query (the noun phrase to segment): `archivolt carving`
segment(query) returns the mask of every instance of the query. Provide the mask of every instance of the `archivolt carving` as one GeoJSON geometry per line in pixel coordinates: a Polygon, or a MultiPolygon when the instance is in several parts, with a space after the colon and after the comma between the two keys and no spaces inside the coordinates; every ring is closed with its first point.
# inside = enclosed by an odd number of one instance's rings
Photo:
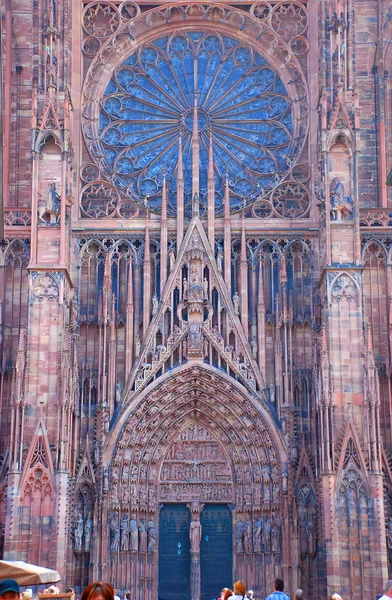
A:
{"type": "Polygon", "coordinates": [[[112,458],[112,495],[114,506],[120,505],[125,510],[144,510],[155,511],[158,500],[173,501],[189,501],[196,499],[223,502],[235,501],[239,511],[255,507],[260,510],[280,506],[281,486],[280,466],[275,445],[263,419],[252,403],[218,376],[194,368],[173,376],[154,391],[134,410],[120,435],[112,458]],[[236,485],[236,498],[232,497],[234,481],[236,485]],[[192,457],[188,454],[192,446],[192,457]]]}

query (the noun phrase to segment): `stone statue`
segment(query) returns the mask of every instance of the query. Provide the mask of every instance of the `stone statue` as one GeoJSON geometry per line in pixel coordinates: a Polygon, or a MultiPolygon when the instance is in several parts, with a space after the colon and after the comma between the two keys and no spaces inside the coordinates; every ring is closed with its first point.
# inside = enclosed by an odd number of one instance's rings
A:
{"type": "Polygon", "coordinates": [[[205,278],[204,277],[203,284],[203,299],[207,300],[208,298],[208,280],[205,278]]]}
{"type": "Polygon", "coordinates": [[[106,435],[109,431],[110,425],[110,417],[108,412],[105,412],[103,416],[103,431],[106,435]]]}
{"type": "Polygon", "coordinates": [[[349,215],[352,211],[352,199],[344,196],[344,188],[343,184],[338,177],[334,177],[331,183],[330,188],[330,201],[332,218],[337,221],[342,221],[342,214],[349,215]]]}
{"type": "Polygon", "coordinates": [[[152,298],[152,315],[154,316],[157,314],[158,310],[158,299],[156,294],[155,292],[152,298]]]}
{"type": "Polygon", "coordinates": [[[187,300],[188,296],[188,282],[186,278],[184,276],[183,281],[183,299],[186,300],[187,300]]]}
{"type": "Polygon", "coordinates": [[[134,338],[135,352],[135,358],[139,358],[140,354],[141,346],[141,342],[139,334],[136,334],[134,338]]]}
{"type": "Polygon", "coordinates": [[[121,381],[117,381],[116,388],[116,393],[115,395],[116,399],[116,403],[117,405],[121,403],[121,399],[123,387],[121,381]]]}
{"type": "Polygon", "coordinates": [[[84,542],[85,550],[86,552],[90,551],[92,535],[93,523],[91,513],[88,513],[84,527],[84,542]]]}
{"type": "Polygon", "coordinates": [[[262,524],[261,517],[257,516],[254,524],[253,535],[253,541],[254,551],[256,552],[260,552],[261,550],[261,546],[262,524]]]}
{"type": "Polygon", "coordinates": [[[122,516],[121,521],[121,551],[127,551],[129,548],[129,515],[130,514],[126,513],[122,516]]]}
{"type": "Polygon", "coordinates": [[[155,552],[155,549],[157,537],[157,532],[154,521],[150,520],[149,520],[147,524],[147,552],[151,553],[155,552]]]}
{"type": "Polygon", "coordinates": [[[120,537],[120,533],[119,512],[115,511],[112,516],[110,522],[110,542],[109,551],[118,551],[119,547],[120,537]]]}
{"type": "Polygon", "coordinates": [[[309,514],[305,524],[307,540],[308,550],[310,554],[314,554],[316,550],[314,529],[315,527],[314,518],[312,514],[309,514]]]}
{"type": "Polygon", "coordinates": [[[84,529],[84,523],[83,518],[81,512],[77,512],[75,519],[74,526],[74,548],[75,552],[82,552],[82,544],[84,529]]]}
{"type": "Polygon", "coordinates": [[[219,246],[218,250],[216,262],[217,262],[217,267],[218,271],[222,271],[223,255],[222,249],[219,246]]]}
{"type": "Polygon", "coordinates": [[[237,292],[236,291],[233,297],[233,301],[234,309],[235,314],[238,315],[239,313],[239,296],[237,292]]]}
{"type": "Polygon", "coordinates": [[[243,532],[244,542],[244,549],[246,553],[251,553],[252,551],[252,523],[251,518],[249,514],[246,514],[243,532]]]}
{"type": "Polygon", "coordinates": [[[274,518],[272,523],[271,532],[271,548],[273,552],[279,552],[280,550],[280,523],[279,519],[275,518],[274,518]]]}
{"type": "Polygon", "coordinates": [[[265,513],[263,520],[263,532],[262,541],[263,547],[265,551],[270,551],[271,547],[271,521],[270,517],[266,514],[265,513]]]}
{"type": "Polygon", "coordinates": [[[130,540],[130,546],[129,546],[131,551],[137,551],[138,549],[138,527],[136,519],[136,514],[133,514],[129,524],[130,540]]]}
{"type": "Polygon", "coordinates": [[[100,444],[98,440],[96,440],[94,444],[94,461],[96,465],[99,464],[100,460],[100,444]]]}
{"type": "Polygon", "coordinates": [[[236,526],[235,538],[236,546],[236,552],[241,554],[244,550],[243,541],[243,537],[244,523],[242,520],[238,520],[236,526]]]}
{"type": "Polygon", "coordinates": [[[76,331],[78,324],[78,304],[76,295],[74,294],[70,301],[70,317],[69,326],[71,331],[74,332],[76,331]]]}
{"type": "Polygon", "coordinates": [[[201,526],[200,521],[197,514],[190,524],[190,536],[191,548],[191,552],[198,553],[200,552],[201,532],[201,526]]]}
{"type": "Polygon", "coordinates": [[[252,355],[252,356],[255,360],[257,357],[257,342],[256,337],[252,337],[250,345],[251,345],[252,355]]]}
{"type": "Polygon", "coordinates": [[[173,248],[171,248],[169,252],[169,260],[170,270],[171,272],[174,268],[176,259],[175,252],[173,248]]]}
{"type": "Polygon", "coordinates": [[[146,552],[147,548],[147,536],[146,527],[144,522],[141,518],[138,525],[139,537],[139,551],[142,552],[146,552]]]}
{"type": "Polygon", "coordinates": [[[45,202],[38,202],[38,221],[43,224],[50,225],[55,225],[58,223],[58,219],[60,212],[60,206],[61,200],[59,195],[56,191],[56,184],[51,182],[47,198],[45,202]],[[47,214],[49,217],[49,222],[44,218],[47,214]]]}
{"type": "Polygon", "coordinates": [[[196,193],[195,193],[192,200],[192,211],[193,215],[199,215],[199,195],[196,193]]]}

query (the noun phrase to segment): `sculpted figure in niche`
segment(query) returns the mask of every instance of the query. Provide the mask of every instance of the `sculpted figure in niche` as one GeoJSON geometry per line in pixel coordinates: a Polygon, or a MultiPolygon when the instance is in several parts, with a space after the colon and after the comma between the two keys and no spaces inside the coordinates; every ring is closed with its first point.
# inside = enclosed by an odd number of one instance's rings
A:
{"type": "Polygon", "coordinates": [[[139,522],[138,526],[139,534],[139,551],[144,552],[146,552],[147,548],[147,536],[146,527],[143,519],[142,518],[139,522]]]}
{"type": "Polygon", "coordinates": [[[351,198],[344,196],[344,188],[343,184],[338,177],[334,177],[331,183],[330,188],[330,201],[332,218],[337,221],[341,221],[343,216],[348,216],[352,211],[352,202],[351,198]]]}
{"type": "Polygon", "coordinates": [[[58,224],[58,219],[60,212],[60,204],[61,200],[59,195],[56,191],[56,183],[51,183],[46,201],[42,202],[39,199],[38,204],[38,221],[42,224],[50,225],[54,225],[58,224]],[[49,221],[45,220],[45,215],[49,215],[49,221]]]}
{"type": "Polygon", "coordinates": [[[235,314],[238,315],[239,313],[239,296],[237,292],[236,291],[233,297],[233,301],[234,309],[235,314]]]}
{"type": "Polygon", "coordinates": [[[74,548],[76,552],[81,552],[82,550],[82,544],[84,528],[84,523],[83,518],[81,512],[77,512],[75,519],[74,528],[74,548]]]}
{"type": "Polygon", "coordinates": [[[121,521],[121,550],[123,551],[127,551],[129,547],[129,515],[130,514],[126,513],[122,516],[121,521]]]}
{"type": "Polygon", "coordinates": [[[244,550],[243,541],[243,533],[245,524],[242,520],[238,520],[236,526],[235,538],[236,544],[236,552],[241,554],[244,550]]]}
{"type": "Polygon", "coordinates": [[[119,514],[116,510],[112,516],[110,522],[110,544],[109,551],[118,551],[119,547],[120,537],[120,531],[119,514]]]}
{"type": "Polygon", "coordinates": [[[147,552],[151,553],[155,552],[155,549],[157,537],[157,532],[154,521],[150,520],[149,520],[147,524],[147,552]]]}
{"type": "Polygon", "coordinates": [[[256,515],[256,519],[254,524],[253,535],[253,541],[254,551],[256,552],[260,552],[261,550],[261,546],[262,524],[261,517],[256,515]]]}
{"type": "Polygon", "coordinates": [[[217,267],[218,271],[222,271],[223,255],[222,249],[219,246],[218,250],[216,262],[217,262],[217,267]]]}
{"type": "Polygon", "coordinates": [[[174,268],[176,259],[175,252],[173,248],[171,248],[169,252],[169,260],[170,270],[171,272],[174,268]]]}
{"type": "Polygon", "coordinates": [[[190,524],[190,536],[191,548],[191,552],[200,553],[201,531],[201,526],[198,514],[196,514],[190,524]]]}
{"type": "Polygon", "coordinates": [[[86,552],[90,551],[92,535],[93,523],[91,513],[88,513],[84,527],[84,540],[85,550],[86,552]]]}
{"type": "Polygon", "coordinates": [[[157,314],[158,310],[158,299],[156,294],[155,292],[152,298],[152,315],[154,316],[157,314]]]}
{"type": "Polygon", "coordinates": [[[245,518],[244,531],[243,529],[244,543],[244,549],[246,553],[251,553],[252,551],[252,523],[251,518],[249,514],[246,514],[245,518]]]}
{"type": "Polygon", "coordinates": [[[263,546],[265,551],[270,551],[271,547],[271,521],[270,517],[266,514],[265,513],[263,520],[263,540],[262,538],[263,546]]]}
{"type": "Polygon", "coordinates": [[[138,549],[138,527],[136,519],[136,514],[133,514],[129,524],[130,540],[130,550],[133,551],[137,551],[138,549]]]}
{"type": "Polygon", "coordinates": [[[139,358],[140,354],[141,344],[140,336],[137,334],[136,334],[134,339],[135,351],[135,358],[139,358]]]}

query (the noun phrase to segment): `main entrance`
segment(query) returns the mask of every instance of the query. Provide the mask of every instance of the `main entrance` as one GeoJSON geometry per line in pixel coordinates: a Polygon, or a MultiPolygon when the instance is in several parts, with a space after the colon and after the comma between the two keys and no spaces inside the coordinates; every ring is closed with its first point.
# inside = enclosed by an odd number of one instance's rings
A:
{"type": "Polygon", "coordinates": [[[202,511],[200,519],[202,528],[201,541],[201,600],[211,600],[217,597],[222,588],[232,586],[232,518],[231,513],[228,507],[223,505],[206,505],[202,511]]]}
{"type": "MultiPolygon", "coordinates": [[[[191,519],[190,512],[187,506],[183,504],[168,504],[163,506],[160,512],[159,573],[158,596],[160,600],[191,600],[191,554],[190,533],[191,519]]],[[[221,589],[232,584],[232,529],[231,512],[227,506],[216,504],[206,504],[203,508],[200,515],[201,530],[200,551],[200,571],[201,579],[200,600],[212,600],[217,597],[221,589]]]]}

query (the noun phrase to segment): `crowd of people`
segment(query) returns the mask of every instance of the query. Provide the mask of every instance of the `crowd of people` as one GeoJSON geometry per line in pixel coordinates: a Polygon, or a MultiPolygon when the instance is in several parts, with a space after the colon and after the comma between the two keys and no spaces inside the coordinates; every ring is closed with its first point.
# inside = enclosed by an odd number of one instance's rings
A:
{"type": "MultiPolygon", "coordinates": [[[[116,594],[115,587],[109,583],[98,581],[86,586],[81,595],[80,600],[122,600],[116,594]]],[[[20,587],[17,581],[12,579],[0,580],[0,600],[34,600],[32,589],[27,589],[21,593],[20,587]]],[[[254,596],[253,590],[246,590],[246,585],[243,581],[239,580],[234,583],[233,590],[229,588],[224,588],[218,596],[218,600],[261,600],[254,596]]],[[[274,591],[264,600],[290,600],[290,597],[284,593],[284,582],[281,578],[276,578],[274,584],[274,591]]],[[[392,580],[389,580],[384,587],[384,594],[377,596],[378,600],[392,600],[392,580]]],[[[53,595],[55,600],[56,595],[60,594],[59,588],[55,586],[51,586],[42,593],[49,595],[53,595]]],[[[305,600],[302,589],[297,589],[292,600],[305,600]]],[[[334,593],[327,600],[342,600],[342,598],[338,593],[334,593]]],[[[131,592],[126,592],[124,600],[132,600],[131,592]]],[[[66,591],[75,592],[72,587],[66,591]]]]}

